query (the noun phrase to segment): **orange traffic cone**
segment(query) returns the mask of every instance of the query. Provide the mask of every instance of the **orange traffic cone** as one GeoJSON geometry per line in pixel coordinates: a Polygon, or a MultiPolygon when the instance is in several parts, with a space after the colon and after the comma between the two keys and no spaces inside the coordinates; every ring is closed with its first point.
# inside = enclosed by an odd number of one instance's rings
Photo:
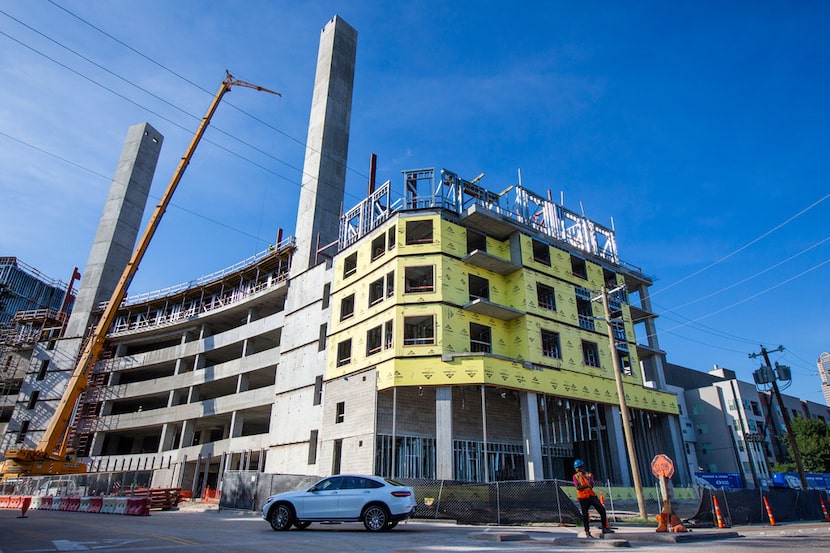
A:
{"type": "Polygon", "coordinates": [[[725,527],[721,513],[716,495],[713,494],[712,497],[713,499],[716,518],[718,528],[723,528],[725,527]]]}
{"type": "Polygon", "coordinates": [[[776,524],[776,523],[772,512],[766,497],[762,495],[763,499],[763,500],[771,526],[777,525],[776,524]]]}
{"type": "Polygon", "coordinates": [[[822,497],[820,495],[820,503],[823,515],[825,521],[830,521],[830,515],[829,515],[822,497]]]}

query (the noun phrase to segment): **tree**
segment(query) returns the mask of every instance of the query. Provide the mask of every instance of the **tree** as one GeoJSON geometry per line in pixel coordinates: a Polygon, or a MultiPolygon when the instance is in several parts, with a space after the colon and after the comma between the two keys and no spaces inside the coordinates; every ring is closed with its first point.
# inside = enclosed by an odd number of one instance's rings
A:
{"type": "Polygon", "coordinates": [[[794,433],[797,445],[801,454],[805,471],[809,472],[822,473],[830,472],[830,423],[799,417],[794,422],[794,433]]]}
{"type": "MultiPolygon", "coordinates": [[[[830,423],[798,416],[794,418],[791,425],[795,441],[801,455],[804,471],[814,473],[830,473],[830,423]]],[[[788,467],[791,471],[795,470],[795,465],[792,461],[790,452],[788,451],[789,462],[782,465],[788,467]]]]}

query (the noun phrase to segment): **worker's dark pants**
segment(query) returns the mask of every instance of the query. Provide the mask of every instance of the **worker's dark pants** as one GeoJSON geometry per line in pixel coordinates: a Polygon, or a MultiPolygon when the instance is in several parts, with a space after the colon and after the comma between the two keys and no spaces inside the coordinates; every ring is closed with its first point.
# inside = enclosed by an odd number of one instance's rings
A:
{"type": "Polygon", "coordinates": [[[589,509],[592,505],[597,511],[601,518],[601,528],[605,530],[607,523],[606,510],[596,495],[588,498],[580,498],[579,500],[583,521],[584,529],[587,534],[589,531],[589,509]]]}

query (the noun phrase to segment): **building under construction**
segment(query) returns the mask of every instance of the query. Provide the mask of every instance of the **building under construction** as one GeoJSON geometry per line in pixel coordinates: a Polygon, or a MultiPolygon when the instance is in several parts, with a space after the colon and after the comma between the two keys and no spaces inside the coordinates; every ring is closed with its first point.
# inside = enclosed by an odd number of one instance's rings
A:
{"type": "MultiPolygon", "coordinates": [[[[90,471],[153,470],[155,486],[217,487],[226,470],[243,469],[275,473],[321,475],[344,472],[480,482],[569,478],[574,457],[585,459],[598,474],[620,485],[631,485],[632,475],[624,441],[624,422],[632,427],[642,477],[655,453],[683,456],[676,397],[665,391],[663,364],[649,298],[650,278],[618,255],[614,232],[518,184],[496,183],[499,194],[448,170],[416,169],[370,187],[365,200],[342,212],[357,32],[337,17],[322,31],[295,234],[229,268],[176,288],[127,297],[107,335],[105,354],[94,366],[73,418],[69,440],[90,471]],[[629,417],[622,421],[614,359],[618,361],[629,417]],[[612,289],[606,316],[599,291],[612,289]]],[[[2,447],[38,444],[72,370],[85,336],[115,284],[113,269],[124,268],[135,239],[163,137],[146,123],[130,129],[106,209],[93,245],[72,315],[62,336],[38,343],[2,447]]],[[[680,462],[676,481],[689,484],[689,473],[680,462]]]]}
{"type": "Polygon", "coordinates": [[[77,274],[77,269],[70,284],[48,277],[16,257],[6,256],[0,258],[0,434],[4,434],[30,363],[35,343],[49,336],[58,336],[62,334],[67,317],[66,312],[71,309],[74,298],[72,285],[77,274]]]}

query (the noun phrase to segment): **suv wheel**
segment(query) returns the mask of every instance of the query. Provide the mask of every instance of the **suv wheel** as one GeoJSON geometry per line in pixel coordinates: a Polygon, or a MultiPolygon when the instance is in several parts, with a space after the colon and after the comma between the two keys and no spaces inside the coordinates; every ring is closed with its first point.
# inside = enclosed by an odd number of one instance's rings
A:
{"type": "Polygon", "coordinates": [[[381,505],[370,505],[363,511],[362,519],[364,526],[369,532],[376,532],[384,530],[389,519],[389,514],[387,509],[381,505]]]}
{"type": "Polygon", "coordinates": [[[293,522],[294,516],[293,510],[289,504],[281,503],[273,507],[270,514],[269,519],[270,524],[273,530],[278,531],[284,531],[290,529],[293,522]]]}

